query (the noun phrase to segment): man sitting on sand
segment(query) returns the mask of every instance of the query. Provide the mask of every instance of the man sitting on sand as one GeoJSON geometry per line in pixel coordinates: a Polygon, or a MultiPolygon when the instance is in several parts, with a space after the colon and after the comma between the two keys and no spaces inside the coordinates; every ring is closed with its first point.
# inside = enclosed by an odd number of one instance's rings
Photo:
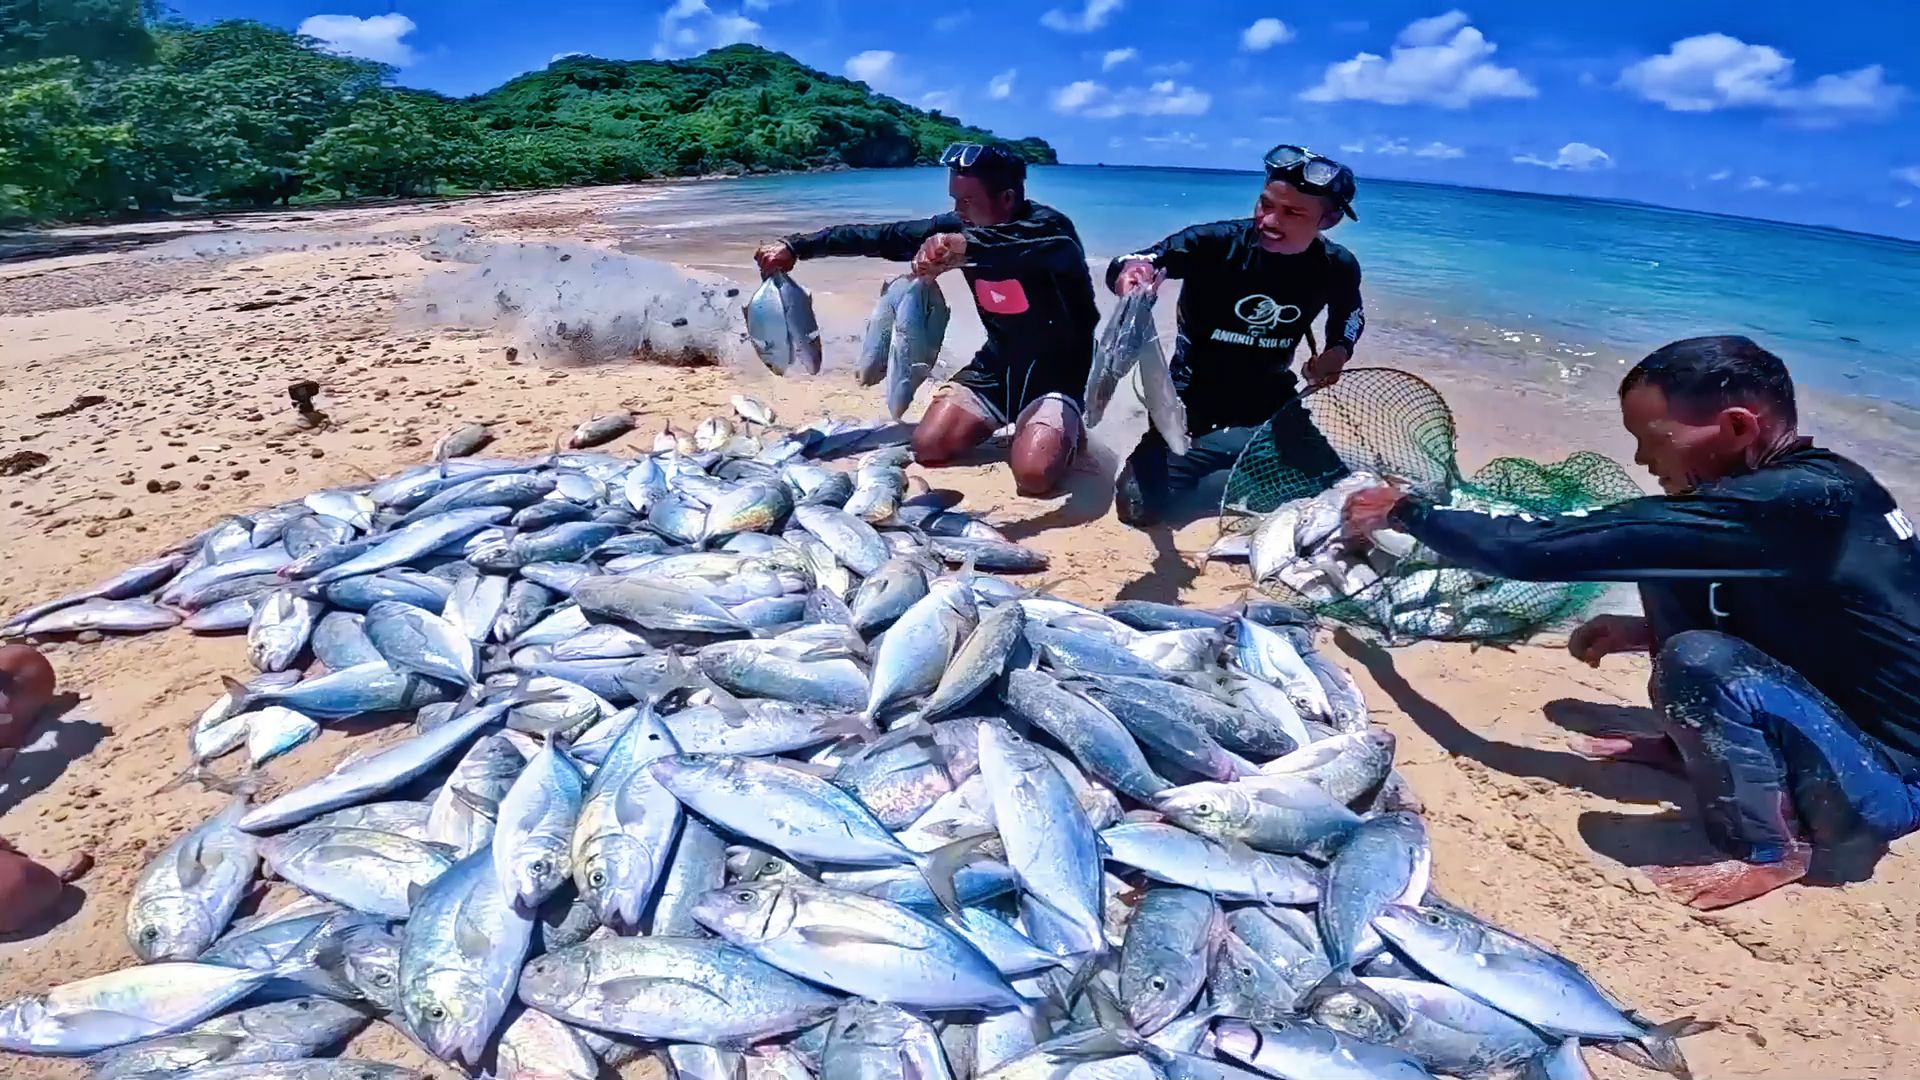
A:
{"type": "Polygon", "coordinates": [[[1307,358],[1303,370],[1309,388],[1327,385],[1338,379],[1364,329],[1359,265],[1350,251],[1320,235],[1344,218],[1354,218],[1355,181],[1350,168],[1297,146],[1281,145],[1265,156],[1266,179],[1250,218],[1194,226],[1166,238],[1142,252],[1115,258],[1106,273],[1109,286],[1119,295],[1155,288],[1165,276],[1185,280],[1178,304],[1179,335],[1170,368],[1186,409],[1192,446],[1185,456],[1175,457],[1158,431],[1149,426],[1116,484],[1116,511],[1122,522],[1141,527],[1159,522],[1175,493],[1192,489],[1209,474],[1232,468],[1263,425],[1270,427],[1276,452],[1289,468],[1330,482],[1346,473],[1340,459],[1312,422],[1300,398],[1292,364],[1296,347],[1322,310],[1327,311],[1327,347],[1307,358]]]}
{"type": "Polygon", "coordinates": [[[1709,838],[1729,859],[1708,865],[1648,868],[1655,881],[1682,901],[1708,910],[1745,901],[1806,876],[1815,858],[1857,840],[1879,845],[1920,828],[1920,549],[1914,524],[1864,468],[1798,435],[1794,386],[1782,361],[1743,336],[1684,339],[1655,351],[1628,373],[1619,389],[1624,424],[1637,443],[1636,461],[1648,468],[1668,494],[1549,520],[1441,509],[1389,487],[1358,493],[1347,504],[1347,528],[1358,537],[1388,526],[1403,530],[1458,565],[1514,580],[1638,582],[1646,617],[1600,616],[1580,627],[1569,641],[1572,655],[1594,666],[1612,652],[1650,651],[1655,657],[1650,694],[1660,716],[1660,732],[1579,740],[1583,754],[1668,767],[1688,777],[1697,792],[1709,838]]]}
{"type": "Polygon", "coordinates": [[[926,219],[877,225],[843,225],[766,244],[755,253],[763,274],[791,271],[798,260],[828,256],[864,256],[912,262],[912,273],[929,276],[962,267],[986,331],[986,343],[970,363],[937,392],[913,434],[913,451],[920,464],[939,467],[961,456],[1010,422],[1017,425],[1009,459],[1020,494],[1037,497],[1055,492],[1081,442],[1083,398],[1098,317],[1084,251],[1071,221],[1055,209],[1026,200],[1024,160],[1003,147],[956,143],[943,154],[955,211],[926,219]]]}

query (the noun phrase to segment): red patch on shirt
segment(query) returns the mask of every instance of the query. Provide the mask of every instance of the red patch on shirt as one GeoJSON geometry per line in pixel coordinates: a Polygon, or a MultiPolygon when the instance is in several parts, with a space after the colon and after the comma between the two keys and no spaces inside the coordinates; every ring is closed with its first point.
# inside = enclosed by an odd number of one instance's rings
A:
{"type": "Polygon", "coordinates": [[[1023,288],[1017,280],[991,281],[982,279],[975,282],[974,289],[978,305],[983,311],[1000,315],[1013,315],[1029,311],[1029,303],[1023,288]]]}

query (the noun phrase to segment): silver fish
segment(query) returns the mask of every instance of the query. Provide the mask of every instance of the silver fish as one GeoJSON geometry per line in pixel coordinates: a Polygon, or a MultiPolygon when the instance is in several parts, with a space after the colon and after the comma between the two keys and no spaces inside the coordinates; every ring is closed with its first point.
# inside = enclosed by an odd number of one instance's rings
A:
{"type": "Polygon", "coordinates": [[[105,1052],[87,1062],[96,1080],[118,1080],[150,1074],[178,1074],[222,1066],[305,1059],[342,1043],[369,1022],[369,1016],[353,1006],[321,997],[303,997],[246,1008],[208,1021],[181,1033],[105,1052]]]}
{"type": "Polygon", "coordinates": [[[1257,1027],[1235,1020],[1222,1022],[1215,1029],[1215,1050],[1233,1059],[1248,1063],[1264,1074],[1289,1080],[1431,1080],[1431,1074],[1415,1059],[1402,1051],[1354,1038],[1310,1022],[1276,1020],[1257,1027]]]}
{"type": "Polygon", "coordinates": [[[317,827],[310,825],[267,839],[261,847],[267,864],[277,876],[312,894],[361,912],[398,919],[408,917],[413,896],[448,870],[455,861],[444,849],[395,834],[360,828],[317,827]]]}
{"type": "Polygon", "coordinates": [[[402,1013],[411,1031],[438,1057],[476,1067],[505,1012],[530,943],[533,918],[516,910],[494,870],[490,851],[483,849],[463,858],[425,890],[416,902],[401,937],[400,990],[402,1013]]]}
{"type": "MultiPolygon", "coordinates": [[[[1359,733],[1339,735],[1321,739],[1259,767],[1262,775],[1301,777],[1315,783],[1338,802],[1350,803],[1379,786],[1391,772],[1395,747],[1394,735],[1382,729],[1374,728],[1359,733]]],[[[1258,778],[1246,777],[1243,782],[1259,784],[1258,778]]]]}
{"type": "Polygon", "coordinates": [[[632,431],[635,426],[635,417],[630,413],[619,413],[600,416],[581,424],[572,431],[567,440],[567,445],[574,449],[584,449],[610,442],[632,431]]]}
{"type": "Polygon", "coordinates": [[[235,827],[248,810],[245,797],[234,799],[223,811],[173,842],[148,864],[136,883],[127,911],[127,938],[137,956],[144,962],[191,959],[199,956],[225,928],[252,880],[260,859],[258,840],[235,827]]]}
{"type": "Polygon", "coordinates": [[[1450,1075],[1483,1076],[1509,1071],[1551,1052],[1553,1045],[1525,1024],[1446,985],[1415,979],[1365,978],[1357,985],[1335,984],[1313,998],[1312,1015],[1317,1022],[1349,1035],[1402,1050],[1416,1058],[1431,1071],[1450,1075]]]}
{"type": "Polygon", "coordinates": [[[90,599],[54,611],[27,623],[20,633],[24,636],[39,636],[98,631],[122,633],[138,633],[168,628],[178,624],[183,618],[178,611],[141,600],[120,600],[90,599]]]}
{"type": "Polygon", "coordinates": [[[820,1067],[821,1080],[899,1080],[910,1077],[916,1080],[955,1080],[938,1035],[930,1023],[898,1008],[872,1002],[854,1001],[842,1006],[835,1016],[829,1032],[820,1067]]]}
{"type": "Polygon", "coordinates": [[[364,615],[352,612],[336,610],[328,612],[319,619],[314,628],[310,642],[315,657],[332,672],[371,662],[384,662],[378,651],[366,637],[363,627],[364,615]]]}
{"type": "Polygon", "coordinates": [[[1068,749],[1083,768],[1135,800],[1145,802],[1173,785],[1154,771],[1126,726],[1103,706],[1062,686],[1053,677],[1037,671],[1015,670],[1008,673],[1004,698],[1015,715],[1040,729],[1068,749]]]}
{"type": "Polygon", "coordinates": [[[581,1033],[560,1020],[534,1009],[519,1009],[500,1031],[492,1076],[497,1080],[598,1080],[602,1073],[601,1063],[581,1033]]]}
{"type": "Polygon", "coordinates": [[[410,672],[398,672],[382,661],[357,666],[308,679],[285,688],[251,690],[233,680],[222,678],[229,692],[237,695],[236,708],[250,709],[266,705],[281,705],[317,719],[339,719],[372,712],[384,712],[415,708],[454,696],[445,686],[410,672]]]}
{"type": "Polygon", "coordinates": [[[887,544],[869,524],[837,508],[813,505],[795,507],[794,519],[808,532],[819,538],[847,568],[862,576],[874,573],[890,556],[887,544]]]}
{"type": "Polygon", "coordinates": [[[1137,869],[1153,879],[1209,892],[1225,900],[1256,900],[1280,904],[1303,904],[1315,901],[1321,894],[1320,876],[1311,866],[1280,856],[1260,854],[1247,848],[1228,848],[1169,825],[1143,822],[1115,825],[1101,833],[1112,861],[1137,869]]]}
{"type": "Polygon", "coordinates": [[[257,770],[270,761],[310,741],[319,734],[320,724],[305,715],[283,707],[269,706],[244,714],[239,719],[244,720],[249,771],[257,770]]]}
{"type": "Polygon", "coordinates": [[[433,458],[438,461],[468,457],[484,448],[494,440],[491,429],[485,424],[473,423],[452,430],[437,440],[433,449],[433,458]]]}
{"type": "Polygon", "coordinates": [[[648,704],[624,711],[618,736],[606,754],[584,797],[570,848],[574,879],[581,895],[602,922],[619,931],[634,931],[666,868],[673,841],[681,822],[680,803],[656,778],[650,767],[678,751],[670,731],[648,704]]]}
{"type": "Polygon", "coordinates": [[[521,772],[501,804],[492,842],[495,873],[517,903],[528,909],[540,905],[572,875],[571,843],[585,794],[585,782],[577,766],[549,738],[521,772]]]}
{"type": "Polygon", "coordinates": [[[703,648],[697,658],[700,671],[731,693],[854,713],[866,704],[870,689],[867,676],[855,662],[845,658],[791,659],[758,641],[721,643],[703,648]]]}
{"type": "Polygon", "coordinates": [[[289,792],[251,811],[239,822],[239,827],[251,833],[264,833],[298,823],[325,812],[360,803],[398,787],[423,774],[486,727],[499,722],[511,703],[497,703],[470,711],[441,726],[395,746],[341,766],[333,774],[289,792]]]}
{"type": "Polygon", "coordinates": [[[440,615],[476,645],[489,640],[494,624],[505,607],[512,579],[506,575],[480,574],[455,584],[440,615]]]}
{"type": "Polygon", "coordinates": [[[1126,1010],[1129,1023],[1142,1034],[1152,1035],[1193,1002],[1205,982],[1214,952],[1226,933],[1225,918],[1212,895],[1179,886],[1154,885],[1145,892],[1128,922],[1119,962],[1119,1001],[1126,1010]]]}
{"type": "Polygon", "coordinates": [[[409,563],[418,558],[464,539],[511,516],[512,508],[505,505],[482,505],[475,507],[422,514],[421,509],[413,512],[422,516],[403,527],[385,535],[354,557],[309,575],[291,575],[319,585],[374,573],[409,563]]]}
{"type": "Polygon", "coordinates": [[[488,845],[497,826],[500,804],[525,765],[524,755],[503,732],[480,738],[455,766],[450,777],[431,801],[427,825],[427,839],[452,849],[459,858],[488,845]]]}
{"type": "Polygon", "coordinates": [[[81,1055],[178,1032],[209,1018],[276,977],[297,972],[298,964],[261,971],[201,963],[162,961],[87,978],[0,1004],[0,1050],[31,1054],[81,1055]]]}
{"type": "Polygon", "coordinates": [[[694,906],[695,917],[725,940],[790,973],[877,1002],[934,1010],[1019,1008],[1026,1003],[985,957],[950,929],[903,906],[875,898],[792,882],[776,882],[753,885],[735,885],[706,894],[694,906]]]}
{"type": "Polygon", "coordinates": [[[1378,949],[1377,938],[1371,931],[1373,920],[1388,904],[1417,904],[1430,884],[1431,852],[1423,822],[1414,814],[1399,812],[1372,817],[1355,828],[1329,864],[1318,911],[1320,927],[1329,960],[1337,972],[1378,949]]]}
{"type": "Polygon", "coordinates": [[[895,704],[931,693],[938,685],[951,656],[975,623],[976,612],[972,594],[957,580],[942,580],[932,586],[927,594],[898,619],[875,650],[870,694],[862,715],[871,720],[895,704]]]}
{"type": "Polygon", "coordinates": [[[1154,290],[1140,289],[1123,298],[1108,318],[1099,337],[1084,394],[1087,427],[1099,425],[1113,393],[1121,382],[1141,363],[1141,359],[1149,349],[1158,351],[1158,335],[1153,316],[1154,290]]]}
{"type": "Polygon", "coordinates": [[[583,579],[575,588],[574,599],[585,612],[618,619],[645,628],[659,630],[679,630],[714,633],[741,633],[750,628],[718,603],[699,592],[664,578],[600,576],[583,579]]]}
{"type": "Polygon", "coordinates": [[[409,671],[455,685],[471,685],[477,681],[478,656],[475,644],[463,630],[437,615],[413,606],[390,601],[380,601],[368,610],[363,628],[368,638],[390,666],[399,671],[409,671]]]}
{"type": "Polygon", "coordinates": [[[1136,353],[1141,393],[1151,425],[1161,436],[1173,454],[1183,456],[1191,449],[1186,409],[1172,378],[1171,367],[1155,336],[1141,344],[1136,353]]]}
{"type": "Polygon", "coordinates": [[[991,795],[994,817],[1012,869],[1031,899],[1054,917],[1050,921],[1069,954],[1097,953],[1105,946],[1102,931],[1103,883],[1099,838],[1064,777],[1039,749],[1001,724],[983,720],[979,724],[980,769],[991,795]]]}
{"type": "Polygon", "coordinates": [[[832,1014],[839,1000],[720,940],[692,938],[611,938],[591,940],[532,960],[519,975],[519,997],[530,1006],[571,1022],[642,1038],[741,1048],[812,1025],[832,1014]]]}
{"type": "Polygon", "coordinates": [[[1306,779],[1274,776],[1252,785],[1206,782],[1161,791],[1152,804],[1171,821],[1188,830],[1224,844],[1242,843],[1261,851],[1326,858],[1346,841],[1361,818],[1306,779]]]}
{"type": "Polygon", "coordinates": [[[973,631],[953,654],[952,659],[923,706],[922,715],[929,719],[949,714],[968,703],[1002,673],[1024,629],[1023,609],[1017,604],[1000,604],[981,616],[973,631]]]}
{"type": "Polygon", "coordinates": [[[911,406],[913,397],[937,364],[951,312],[936,280],[914,276],[902,289],[896,301],[886,368],[886,403],[889,415],[894,420],[900,420],[911,406]]]}
{"type": "Polygon", "coordinates": [[[21,635],[33,621],[52,612],[91,599],[122,600],[146,594],[175,576],[187,564],[189,557],[185,552],[173,552],[124,570],[83,590],[21,610],[8,618],[0,627],[0,638],[21,635]]]}

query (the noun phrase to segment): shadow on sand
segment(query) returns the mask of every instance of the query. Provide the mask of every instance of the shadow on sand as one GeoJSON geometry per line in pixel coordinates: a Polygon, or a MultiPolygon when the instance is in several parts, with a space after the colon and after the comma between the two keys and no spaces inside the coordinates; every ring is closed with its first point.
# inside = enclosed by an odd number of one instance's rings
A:
{"type": "Polygon", "coordinates": [[[20,750],[12,763],[0,771],[0,816],[47,788],[62,775],[70,764],[93,751],[112,730],[88,717],[67,718],[79,701],[73,693],[61,693],[49,704],[34,737],[20,750]]]}

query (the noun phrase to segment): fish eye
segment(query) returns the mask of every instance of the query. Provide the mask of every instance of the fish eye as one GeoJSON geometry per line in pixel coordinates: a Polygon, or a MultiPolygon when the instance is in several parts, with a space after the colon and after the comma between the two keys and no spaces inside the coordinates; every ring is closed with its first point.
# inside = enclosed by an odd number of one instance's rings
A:
{"type": "Polygon", "coordinates": [[[744,904],[753,902],[754,896],[754,892],[747,890],[741,890],[734,895],[737,902],[744,904]]]}
{"type": "Polygon", "coordinates": [[[448,1017],[448,1013],[445,1007],[439,1004],[435,1004],[428,1007],[425,1011],[428,1019],[433,1022],[444,1022],[448,1017]]]}
{"type": "Polygon", "coordinates": [[[390,986],[394,980],[392,973],[383,971],[375,973],[372,977],[372,981],[376,986],[383,987],[390,986]]]}
{"type": "Polygon", "coordinates": [[[298,1011],[310,1011],[314,1006],[313,1001],[304,999],[296,1002],[295,1007],[298,1011]]]}
{"type": "Polygon", "coordinates": [[[1248,965],[1238,969],[1241,976],[1248,979],[1253,978],[1256,974],[1255,969],[1248,965]]]}
{"type": "Polygon", "coordinates": [[[159,938],[160,932],[157,927],[149,926],[140,931],[140,937],[143,942],[149,943],[153,942],[159,938]]]}
{"type": "Polygon", "coordinates": [[[1148,984],[1151,989],[1157,992],[1165,989],[1167,985],[1166,978],[1156,975],[1148,979],[1148,984]]]}
{"type": "Polygon", "coordinates": [[[539,876],[545,876],[549,871],[549,865],[545,859],[536,860],[530,864],[529,869],[532,874],[539,876]]]}
{"type": "Polygon", "coordinates": [[[1195,808],[1196,813],[1202,815],[1211,815],[1214,811],[1210,803],[1200,803],[1195,808]]]}
{"type": "Polygon", "coordinates": [[[588,876],[588,881],[590,888],[598,890],[604,888],[607,883],[607,879],[606,874],[601,870],[597,869],[590,872],[588,876]]]}
{"type": "Polygon", "coordinates": [[[1422,919],[1432,926],[1439,927],[1445,925],[1445,919],[1439,912],[1422,912],[1422,919]]]}

